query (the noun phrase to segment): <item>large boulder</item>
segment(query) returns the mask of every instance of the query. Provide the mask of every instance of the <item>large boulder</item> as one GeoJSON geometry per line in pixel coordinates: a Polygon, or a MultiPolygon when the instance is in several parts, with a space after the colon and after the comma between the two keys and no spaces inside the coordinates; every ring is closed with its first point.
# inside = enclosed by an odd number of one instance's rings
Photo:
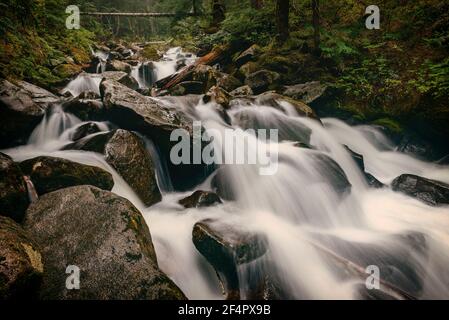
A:
{"type": "Polygon", "coordinates": [[[40,247],[44,262],[45,272],[40,297],[45,299],[185,299],[184,293],[159,269],[149,229],[141,214],[129,201],[110,192],[91,186],[76,186],[45,194],[29,207],[24,225],[40,247]],[[74,266],[80,270],[80,289],[66,289],[66,281],[69,276],[66,272],[68,266],[74,266]]]}
{"type": "Polygon", "coordinates": [[[138,84],[137,80],[132,77],[125,72],[121,71],[106,71],[101,74],[101,78],[108,80],[114,80],[126,86],[131,89],[136,90],[139,88],[139,84],[138,84]]]}
{"type": "Polygon", "coordinates": [[[317,99],[323,94],[327,87],[323,85],[318,81],[313,81],[305,83],[301,84],[298,84],[290,86],[286,86],[284,92],[283,90],[283,95],[302,101],[307,104],[311,103],[317,99]]]}
{"type": "Polygon", "coordinates": [[[0,153],[0,215],[5,215],[12,218],[17,221],[21,221],[29,204],[29,203],[26,185],[20,168],[7,154],[0,153]]]}
{"type": "Polygon", "coordinates": [[[154,165],[151,156],[146,149],[144,143],[141,138],[134,133],[125,130],[119,129],[117,130],[103,133],[82,139],[67,147],[67,149],[76,149],[101,153],[104,154],[105,159],[129,185],[139,197],[145,205],[149,206],[161,200],[161,194],[157,184],[154,165]]]}
{"type": "Polygon", "coordinates": [[[180,200],[178,202],[186,208],[190,208],[207,207],[222,203],[221,199],[218,196],[218,195],[213,192],[200,190],[197,190],[189,196],[180,200]]]}
{"type": "MultiPolygon", "coordinates": [[[[170,159],[170,152],[172,147],[178,143],[178,141],[170,141],[170,136],[173,131],[177,129],[183,129],[185,134],[189,136],[191,149],[195,144],[200,143],[194,136],[193,127],[193,119],[188,116],[182,111],[174,106],[170,107],[162,104],[154,98],[144,96],[114,81],[106,80],[101,83],[100,87],[104,104],[106,111],[104,120],[109,120],[125,130],[136,131],[148,137],[154,141],[160,149],[162,154],[165,159],[170,159]]],[[[205,164],[175,164],[168,160],[169,171],[175,188],[183,190],[187,189],[198,183],[204,178],[205,172],[205,164]]]]}
{"type": "Polygon", "coordinates": [[[234,90],[242,86],[242,83],[238,79],[231,75],[227,74],[222,74],[222,75],[217,81],[217,86],[220,87],[229,92],[234,90]]]}
{"type": "Polygon", "coordinates": [[[101,130],[98,124],[94,122],[86,122],[88,123],[83,124],[77,128],[76,129],[73,133],[70,138],[74,141],[76,141],[95,133],[101,132],[101,130]]]}
{"type": "Polygon", "coordinates": [[[0,149],[14,146],[25,143],[33,130],[41,120],[49,107],[54,104],[60,102],[60,99],[48,91],[36,86],[23,81],[19,81],[15,84],[5,80],[0,80],[0,128],[0,149]]]}
{"type": "Polygon", "coordinates": [[[272,71],[264,70],[265,69],[254,72],[248,75],[245,80],[245,84],[252,88],[254,93],[258,94],[263,92],[269,89],[273,85],[274,85],[277,80],[279,80],[280,76],[278,73],[272,71]]]}
{"type": "Polygon", "coordinates": [[[393,190],[401,192],[410,196],[418,199],[430,205],[436,206],[437,205],[445,205],[449,204],[449,185],[445,183],[425,178],[410,174],[403,174],[392,181],[391,185],[393,190]]]}
{"type": "Polygon", "coordinates": [[[237,273],[237,266],[243,264],[248,263],[264,255],[267,250],[267,238],[261,234],[251,233],[239,230],[232,226],[228,225],[224,225],[214,220],[207,219],[196,223],[193,228],[192,239],[194,244],[197,249],[215,269],[223,285],[227,292],[227,299],[235,299],[240,297],[239,292],[239,281],[237,273]]]}
{"type": "Polygon", "coordinates": [[[37,292],[41,283],[43,271],[44,271],[41,255],[36,244],[30,237],[28,233],[18,224],[9,218],[0,216],[0,300],[9,299],[25,299],[36,298],[37,292]]]}
{"type": "Polygon", "coordinates": [[[62,104],[62,107],[65,112],[70,113],[74,115],[80,119],[85,121],[90,120],[101,120],[105,117],[103,116],[104,112],[104,107],[103,103],[99,100],[93,99],[84,99],[77,97],[67,101],[62,104]]]}
{"type": "Polygon", "coordinates": [[[122,61],[118,60],[111,60],[106,63],[106,71],[119,71],[129,73],[131,72],[132,68],[130,65],[122,61]]]}
{"type": "Polygon", "coordinates": [[[39,196],[40,195],[68,187],[79,185],[91,185],[106,190],[111,190],[114,184],[112,176],[109,172],[97,167],[82,164],[68,160],[54,157],[42,156],[20,162],[20,166],[25,175],[29,176],[39,196]]]}

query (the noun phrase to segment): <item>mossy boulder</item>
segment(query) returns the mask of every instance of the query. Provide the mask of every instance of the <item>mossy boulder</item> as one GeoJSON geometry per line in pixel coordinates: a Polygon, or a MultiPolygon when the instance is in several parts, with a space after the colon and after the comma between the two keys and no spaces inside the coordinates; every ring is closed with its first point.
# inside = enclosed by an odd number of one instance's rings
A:
{"type": "Polygon", "coordinates": [[[185,299],[184,293],[158,268],[156,256],[149,229],[141,213],[126,199],[107,191],[91,186],[76,186],[45,194],[29,207],[24,225],[26,229],[39,245],[43,260],[45,272],[40,292],[40,299],[99,299],[103,300],[118,299],[122,300],[141,299],[185,299]],[[66,289],[67,266],[77,266],[80,272],[80,289],[66,289]]]}
{"type": "Polygon", "coordinates": [[[132,68],[128,63],[118,60],[111,60],[106,63],[106,71],[119,71],[124,72],[128,74],[131,72],[132,68]]]}
{"type": "Polygon", "coordinates": [[[19,222],[22,220],[29,203],[26,185],[23,178],[23,174],[19,166],[6,154],[0,153],[0,215],[10,217],[19,222]]]}
{"type": "Polygon", "coordinates": [[[106,190],[111,190],[114,184],[112,175],[103,169],[70,161],[65,159],[53,157],[41,156],[32,159],[26,160],[20,163],[20,167],[24,173],[29,176],[39,196],[40,195],[68,187],[79,185],[91,185],[106,190]]]}
{"type": "Polygon", "coordinates": [[[42,258],[37,245],[26,231],[18,224],[11,219],[6,217],[0,216],[0,300],[5,300],[13,299],[15,300],[36,298],[41,283],[44,270],[42,258]]]}
{"type": "Polygon", "coordinates": [[[254,93],[258,94],[263,92],[271,88],[275,85],[277,80],[279,80],[280,76],[278,73],[272,71],[266,70],[260,70],[255,72],[248,75],[245,80],[245,84],[252,88],[254,93]]]}

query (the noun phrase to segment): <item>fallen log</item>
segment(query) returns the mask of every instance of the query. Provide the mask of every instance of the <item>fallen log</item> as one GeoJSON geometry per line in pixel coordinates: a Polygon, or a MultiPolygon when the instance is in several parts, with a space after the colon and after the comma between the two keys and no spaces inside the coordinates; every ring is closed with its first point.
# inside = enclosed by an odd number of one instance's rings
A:
{"type": "Polygon", "coordinates": [[[169,81],[164,82],[162,78],[162,85],[161,90],[165,90],[169,89],[179,83],[183,81],[190,73],[195,67],[201,64],[209,65],[213,65],[222,60],[223,60],[224,56],[229,52],[231,47],[228,45],[223,46],[217,46],[210,52],[204,56],[199,58],[192,64],[183,68],[177,73],[166,79],[169,81]]]}

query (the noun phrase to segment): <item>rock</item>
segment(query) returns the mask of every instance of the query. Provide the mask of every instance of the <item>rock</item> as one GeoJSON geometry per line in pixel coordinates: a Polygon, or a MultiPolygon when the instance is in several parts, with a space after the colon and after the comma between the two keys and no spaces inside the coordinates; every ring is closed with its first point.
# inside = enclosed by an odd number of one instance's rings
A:
{"type": "Polygon", "coordinates": [[[0,215],[5,215],[19,222],[21,221],[29,204],[27,190],[25,182],[23,178],[23,174],[18,165],[6,154],[0,153],[0,215]]]}
{"type": "Polygon", "coordinates": [[[198,64],[193,70],[190,77],[192,81],[198,81],[203,83],[203,89],[202,93],[204,93],[208,91],[211,87],[217,84],[218,80],[222,77],[222,73],[210,66],[202,64],[198,64]]]}
{"type": "Polygon", "coordinates": [[[238,70],[239,78],[243,78],[244,79],[248,77],[251,74],[259,70],[259,69],[258,65],[254,62],[248,62],[240,67],[238,70]]]}
{"type": "Polygon", "coordinates": [[[199,81],[185,81],[175,85],[172,89],[171,87],[169,91],[171,95],[177,96],[181,96],[189,94],[200,94],[204,93],[203,90],[203,83],[199,81]]]}
{"type": "Polygon", "coordinates": [[[45,194],[29,207],[24,226],[40,247],[46,272],[45,272],[39,298],[46,299],[116,299],[120,300],[143,299],[186,299],[181,291],[158,267],[150,233],[141,213],[126,199],[92,186],[76,186],[45,194]],[[80,271],[80,290],[66,290],[67,266],[77,266],[80,271]]]}
{"type": "Polygon", "coordinates": [[[271,92],[266,92],[257,96],[255,102],[262,105],[271,106],[281,111],[285,111],[285,109],[282,105],[282,103],[287,103],[293,106],[296,111],[298,115],[307,117],[319,120],[318,116],[315,113],[313,109],[304,103],[300,101],[278,94],[274,92],[270,91],[271,92]]]}
{"type": "Polygon", "coordinates": [[[222,106],[225,110],[229,108],[229,103],[231,99],[231,95],[226,91],[220,87],[216,86],[214,86],[204,95],[203,100],[206,104],[207,103],[211,101],[222,106]]]}
{"type": "Polygon", "coordinates": [[[421,177],[415,175],[407,174],[403,174],[396,178],[395,178],[391,184],[393,190],[401,192],[410,196],[418,199],[430,205],[434,206],[441,205],[445,205],[449,204],[449,185],[442,182],[421,177]]]}
{"type": "Polygon", "coordinates": [[[5,80],[0,80],[0,128],[0,148],[6,148],[25,143],[33,130],[42,119],[47,109],[52,105],[60,102],[60,99],[48,91],[23,81],[17,82],[17,85],[5,80]]]}
{"type": "Polygon", "coordinates": [[[71,136],[72,141],[77,141],[85,137],[98,132],[101,132],[101,130],[97,124],[93,122],[88,122],[78,127],[75,131],[71,136]]]}
{"type": "Polygon", "coordinates": [[[267,240],[265,236],[261,234],[248,233],[243,231],[237,230],[234,226],[224,225],[220,224],[213,220],[207,219],[196,223],[193,228],[192,239],[194,244],[197,249],[215,269],[228,294],[228,299],[239,299],[239,283],[236,266],[250,262],[264,255],[267,250],[267,240]]]}
{"type": "Polygon", "coordinates": [[[222,202],[218,196],[218,195],[212,192],[208,191],[197,190],[194,193],[187,197],[180,200],[179,203],[185,207],[185,208],[189,208],[208,207],[213,205],[222,203],[222,202]]]}
{"type": "Polygon", "coordinates": [[[234,62],[237,67],[241,66],[246,63],[250,61],[255,59],[258,54],[259,54],[261,50],[259,46],[255,44],[249,48],[244,51],[239,55],[237,57],[234,62]]]}
{"type": "Polygon", "coordinates": [[[346,149],[361,171],[363,172],[365,171],[364,160],[363,155],[357,153],[350,149],[347,145],[343,145],[345,149],[346,149]]]}
{"type": "MultiPolygon", "coordinates": [[[[144,96],[114,81],[107,80],[101,83],[100,87],[106,111],[104,120],[108,120],[115,124],[121,128],[131,131],[136,131],[152,139],[157,145],[163,157],[170,159],[171,148],[179,142],[177,141],[170,141],[170,136],[174,129],[183,129],[191,141],[190,145],[192,149],[199,142],[193,136],[193,119],[179,109],[165,105],[151,97],[144,96]]],[[[175,164],[168,160],[169,170],[173,185],[177,189],[182,190],[186,190],[200,182],[204,179],[207,172],[205,164],[175,164]]]]}
{"type": "Polygon", "coordinates": [[[146,149],[144,143],[136,134],[124,130],[118,129],[105,146],[105,159],[124,179],[136,193],[147,207],[161,200],[161,195],[157,183],[154,165],[150,155],[146,149]]]}
{"type": "Polygon", "coordinates": [[[44,270],[41,255],[36,244],[30,237],[28,233],[18,224],[9,218],[0,216],[0,300],[8,300],[31,299],[36,298],[39,287],[41,283],[44,270]]]}
{"type": "Polygon", "coordinates": [[[269,89],[271,85],[273,85],[280,77],[281,76],[277,73],[272,71],[264,70],[260,70],[253,73],[249,74],[247,78],[245,80],[245,84],[249,86],[253,91],[254,93],[258,94],[263,92],[269,89]]]}
{"type": "Polygon", "coordinates": [[[99,99],[100,97],[96,92],[90,91],[83,91],[78,95],[78,99],[82,99],[93,100],[99,99]]]}
{"type": "Polygon", "coordinates": [[[325,177],[327,183],[331,185],[337,194],[344,196],[350,192],[352,186],[347,177],[343,169],[333,159],[326,155],[321,153],[311,154],[310,157],[315,161],[317,165],[317,169],[321,171],[323,177],[325,177]]]}
{"type": "Polygon", "coordinates": [[[286,86],[282,94],[289,97],[302,101],[307,104],[311,103],[317,99],[323,94],[327,87],[323,85],[318,81],[313,81],[305,83],[301,84],[298,84],[290,86],[286,86]]]}
{"type": "Polygon", "coordinates": [[[62,107],[64,111],[72,114],[84,121],[91,120],[102,120],[103,118],[104,106],[102,102],[98,100],[82,99],[78,98],[71,99],[63,103],[62,107]]]}
{"type": "Polygon", "coordinates": [[[50,192],[69,187],[79,185],[91,185],[106,190],[111,190],[114,184],[112,176],[109,172],[97,167],[86,165],[60,158],[42,156],[20,162],[20,167],[25,174],[30,177],[39,196],[50,192]]]}
{"type": "Polygon", "coordinates": [[[114,80],[126,86],[131,89],[136,90],[139,88],[139,84],[138,84],[137,80],[130,76],[126,73],[121,71],[106,71],[101,74],[102,78],[108,80],[114,80]]]}
{"type": "Polygon", "coordinates": [[[235,97],[240,96],[249,96],[253,95],[253,91],[252,90],[248,85],[244,85],[244,86],[239,87],[230,92],[230,95],[235,97]]]}
{"type": "Polygon", "coordinates": [[[110,51],[108,57],[108,61],[117,60],[117,61],[125,59],[124,58],[119,52],[115,51],[110,51]]]}
{"type": "Polygon", "coordinates": [[[375,177],[369,173],[365,172],[364,171],[365,178],[368,185],[374,188],[382,188],[386,186],[375,177]]]}
{"type": "Polygon", "coordinates": [[[155,170],[151,156],[146,149],[142,140],[135,134],[125,130],[121,129],[104,133],[82,139],[75,143],[66,147],[68,149],[76,149],[104,154],[106,160],[129,185],[139,197],[146,206],[150,206],[162,199],[161,194],[157,185],[155,170]]]}
{"type": "Polygon", "coordinates": [[[119,71],[123,72],[130,73],[132,69],[130,65],[122,61],[118,60],[111,60],[106,63],[106,71],[119,71]]]}
{"type": "Polygon", "coordinates": [[[65,63],[63,64],[57,65],[54,69],[53,67],[52,73],[59,77],[63,79],[71,79],[75,77],[80,73],[82,72],[82,67],[78,65],[74,64],[65,63]]]}
{"type": "Polygon", "coordinates": [[[242,86],[242,84],[238,79],[231,75],[225,74],[223,74],[217,81],[217,86],[220,87],[229,92],[238,88],[242,86]]]}

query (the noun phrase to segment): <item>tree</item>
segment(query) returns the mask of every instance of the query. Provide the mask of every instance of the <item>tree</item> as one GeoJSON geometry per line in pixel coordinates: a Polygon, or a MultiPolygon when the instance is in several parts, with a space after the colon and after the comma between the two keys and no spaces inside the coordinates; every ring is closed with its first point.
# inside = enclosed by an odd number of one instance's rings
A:
{"type": "Polygon", "coordinates": [[[282,43],[283,42],[288,38],[289,34],[289,0],[276,0],[276,19],[277,33],[277,37],[278,41],[282,43]]]}
{"type": "Polygon", "coordinates": [[[263,6],[263,0],[250,0],[251,6],[253,9],[257,9],[257,10],[262,8],[263,6]]]}
{"type": "Polygon", "coordinates": [[[220,0],[212,0],[212,22],[211,26],[218,27],[221,22],[225,19],[225,9],[223,5],[220,0]]]}
{"type": "Polygon", "coordinates": [[[318,56],[320,53],[320,21],[319,4],[319,0],[312,0],[312,10],[313,14],[312,23],[314,31],[314,51],[318,56]]]}

